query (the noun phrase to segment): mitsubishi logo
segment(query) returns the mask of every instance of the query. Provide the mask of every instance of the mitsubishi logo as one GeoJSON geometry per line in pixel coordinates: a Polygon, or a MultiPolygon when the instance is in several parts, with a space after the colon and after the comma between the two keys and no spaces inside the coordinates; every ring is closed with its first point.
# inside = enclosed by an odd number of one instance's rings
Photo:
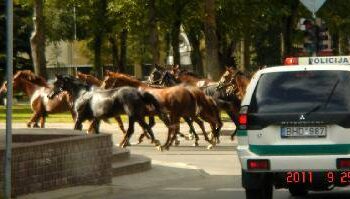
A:
{"type": "Polygon", "coordinates": [[[302,114],[299,119],[300,120],[305,120],[305,118],[303,114],[302,114]]]}

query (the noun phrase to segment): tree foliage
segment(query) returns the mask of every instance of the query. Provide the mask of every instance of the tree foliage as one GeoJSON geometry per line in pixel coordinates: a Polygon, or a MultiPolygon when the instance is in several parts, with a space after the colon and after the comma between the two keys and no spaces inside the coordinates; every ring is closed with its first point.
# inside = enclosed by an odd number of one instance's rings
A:
{"type": "MultiPolygon", "coordinates": [[[[184,0],[81,0],[51,0],[45,2],[45,23],[47,42],[67,41],[74,39],[76,26],[76,36],[78,40],[84,40],[88,42],[88,46],[91,51],[91,60],[95,61],[97,69],[103,65],[113,63],[114,68],[121,71],[128,70],[129,66],[135,63],[165,63],[165,59],[171,46],[174,50],[175,63],[179,63],[179,54],[177,50],[179,43],[178,35],[182,24],[190,40],[192,47],[192,61],[194,68],[197,72],[202,73],[207,59],[206,52],[213,50],[209,42],[212,38],[206,30],[206,22],[205,1],[197,0],[188,1],[184,0]],[[73,7],[76,11],[74,16],[73,7]]],[[[217,38],[217,51],[219,62],[211,67],[220,68],[226,65],[242,65],[238,60],[247,59],[246,69],[251,70],[261,65],[271,65],[280,64],[284,57],[295,54],[298,46],[302,45],[304,39],[302,31],[296,29],[300,18],[311,18],[312,16],[299,1],[293,0],[282,1],[278,0],[215,0],[215,34],[217,38]]],[[[316,14],[323,19],[332,35],[335,43],[340,54],[349,53],[349,48],[350,16],[349,11],[350,5],[344,1],[327,1],[316,14]]],[[[26,28],[19,28],[18,37],[25,38],[23,34],[30,30],[31,22],[28,18],[30,11],[25,14],[27,18],[20,18],[26,28]]],[[[26,9],[31,6],[31,0],[18,0],[19,4],[26,9]]],[[[16,40],[16,47],[25,49],[26,44],[16,40]]],[[[1,26],[0,40],[3,36],[3,26],[1,26]]],[[[0,22],[3,21],[3,15],[0,15],[0,22]]]]}

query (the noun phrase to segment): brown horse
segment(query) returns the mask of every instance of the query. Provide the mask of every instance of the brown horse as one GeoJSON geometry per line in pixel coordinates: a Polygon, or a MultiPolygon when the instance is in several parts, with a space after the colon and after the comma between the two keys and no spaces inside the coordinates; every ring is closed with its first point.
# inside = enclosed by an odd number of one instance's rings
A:
{"type": "MultiPolygon", "coordinates": [[[[31,108],[33,112],[33,114],[31,118],[27,124],[28,127],[38,127],[38,121],[40,118],[40,127],[44,128],[46,118],[48,113],[57,113],[67,111],[69,110],[72,114],[73,120],[75,116],[73,109],[73,106],[71,98],[72,97],[65,92],[62,92],[53,99],[48,99],[47,96],[51,91],[53,89],[49,87],[40,86],[32,82],[33,81],[39,84],[43,85],[47,85],[45,79],[35,76],[34,74],[27,71],[19,71],[14,75],[13,82],[13,91],[23,91],[30,99],[31,108]]],[[[7,85],[5,81],[0,90],[0,93],[7,91],[7,85]]]]}
{"type": "MultiPolygon", "coordinates": [[[[78,72],[76,76],[76,78],[81,80],[85,82],[87,85],[92,86],[101,87],[103,81],[94,76],[89,74],[85,74],[80,72],[78,72]]],[[[120,116],[116,116],[114,117],[117,122],[119,127],[123,133],[124,134],[126,134],[126,131],[123,124],[122,120],[120,116]]]]}
{"type": "Polygon", "coordinates": [[[226,67],[226,70],[222,76],[219,81],[219,88],[225,88],[228,90],[232,90],[240,100],[242,100],[246,92],[246,89],[250,81],[251,77],[245,74],[239,70],[232,67],[226,67]]]}
{"type": "Polygon", "coordinates": [[[176,80],[189,85],[200,87],[205,87],[210,85],[215,84],[215,82],[211,80],[205,78],[201,78],[196,75],[195,74],[184,69],[180,69],[179,65],[176,65],[171,69],[171,73],[175,76],[176,80]]]}
{"type": "Polygon", "coordinates": [[[103,81],[94,76],[89,74],[85,74],[80,72],[77,72],[76,77],[77,78],[83,81],[90,86],[94,86],[99,87],[102,85],[103,81]]]}
{"type": "MultiPolygon", "coordinates": [[[[200,125],[206,140],[211,144],[216,144],[209,139],[205,131],[203,123],[197,116],[199,114],[205,114],[204,109],[208,107],[201,107],[202,104],[197,100],[196,92],[192,92],[187,88],[183,86],[177,86],[166,88],[154,88],[150,87],[146,84],[139,81],[124,74],[119,73],[109,72],[105,78],[104,82],[102,87],[107,88],[117,87],[122,86],[130,86],[137,87],[150,93],[154,95],[159,102],[162,107],[166,109],[170,116],[170,120],[171,128],[169,128],[167,140],[163,147],[168,150],[171,145],[179,132],[180,128],[180,118],[191,118],[195,121],[200,125]]],[[[212,129],[214,135],[217,135],[217,128],[212,129]]],[[[206,121],[210,123],[214,123],[217,121],[206,121]]],[[[208,117],[209,118],[201,118],[204,119],[212,119],[208,117]]]]}

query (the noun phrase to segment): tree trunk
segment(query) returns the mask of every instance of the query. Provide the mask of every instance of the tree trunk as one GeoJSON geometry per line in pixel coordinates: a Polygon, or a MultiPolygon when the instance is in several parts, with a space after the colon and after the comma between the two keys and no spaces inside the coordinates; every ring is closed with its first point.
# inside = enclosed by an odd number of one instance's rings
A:
{"type": "Polygon", "coordinates": [[[200,36],[198,32],[197,34],[195,30],[190,30],[188,36],[192,47],[191,58],[192,64],[194,68],[194,70],[198,75],[203,76],[203,67],[202,56],[200,50],[200,36]]]}
{"type": "Polygon", "coordinates": [[[94,32],[94,41],[93,39],[94,45],[93,43],[94,49],[94,66],[98,77],[101,78],[103,77],[103,66],[101,56],[101,51],[103,39],[105,35],[104,28],[105,30],[105,20],[107,13],[107,0],[96,0],[93,2],[94,16],[92,16],[92,22],[95,24],[93,32],[94,32]]]}
{"type": "Polygon", "coordinates": [[[179,43],[179,37],[180,31],[181,21],[177,16],[176,18],[173,25],[172,30],[172,45],[173,49],[174,65],[180,65],[180,60],[179,43]]]}
{"type": "Polygon", "coordinates": [[[96,34],[94,40],[94,64],[95,70],[97,74],[96,74],[98,78],[102,78],[103,76],[103,70],[101,57],[102,39],[102,35],[100,34],[96,34]]]}
{"type": "Polygon", "coordinates": [[[216,18],[215,5],[215,0],[205,0],[204,3],[205,3],[204,8],[205,6],[204,28],[205,36],[206,54],[205,65],[207,73],[207,78],[215,80],[219,78],[221,74],[221,70],[219,62],[219,56],[218,41],[216,33],[216,21],[215,16],[216,18]]]}
{"type": "Polygon", "coordinates": [[[250,42],[247,36],[243,36],[245,37],[241,40],[241,59],[240,70],[244,71],[249,67],[250,63],[250,42]]]}
{"type": "Polygon", "coordinates": [[[289,56],[293,56],[293,52],[292,37],[294,25],[297,18],[298,11],[299,1],[298,1],[293,0],[289,1],[290,11],[291,9],[291,15],[288,16],[285,20],[284,26],[283,43],[284,51],[282,56],[285,57],[289,56]]]}
{"type": "Polygon", "coordinates": [[[159,41],[157,28],[156,13],[155,0],[149,0],[149,27],[150,31],[149,40],[151,49],[152,57],[152,64],[155,65],[155,64],[159,65],[160,60],[159,47],[159,41]]]}
{"type": "Polygon", "coordinates": [[[34,29],[30,38],[31,50],[35,74],[46,78],[47,76],[46,71],[46,67],[45,46],[45,40],[44,27],[43,6],[43,1],[41,0],[34,0],[33,2],[34,10],[34,14],[33,21],[34,29]]]}
{"type": "Polygon", "coordinates": [[[119,60],[118,43],[118,41],[117,34],[111,34],[108,39],[111,45],[112,55],[112,59],[113,69],[116,71],[120,71],[118,66],[119,60]]]}
{"type": "Polygon", "coordinates": [[[127,43],[128,31],[127,29],[123,29],[121,33],[121,43],[120,55],[119,62],[119,71],[124,73],[127,66],[127,43]]]}

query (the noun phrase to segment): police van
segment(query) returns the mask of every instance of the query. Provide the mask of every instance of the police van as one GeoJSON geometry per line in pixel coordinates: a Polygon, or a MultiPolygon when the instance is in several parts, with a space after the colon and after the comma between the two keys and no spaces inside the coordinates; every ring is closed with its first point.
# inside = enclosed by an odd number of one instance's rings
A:
{"type": "Polygon", "coordinates": [[[238,145],[237,149],[242,168],[242,185],[246,191],[246,198],[272,198],[273,189],[288,188],[291,195],[296,196],[306,195],[309,190],[330,190],[337,186],[346,186],[350,184],[350,69],[349,65],[350,57],[345,56],[341,57],[318,57],[292,58],[285,63],[296,65],[281,66],[266,68],[257,72],[252,79],[247,89],[246,94],[242,102],[239,116],[238,139],[238,145]]]}

